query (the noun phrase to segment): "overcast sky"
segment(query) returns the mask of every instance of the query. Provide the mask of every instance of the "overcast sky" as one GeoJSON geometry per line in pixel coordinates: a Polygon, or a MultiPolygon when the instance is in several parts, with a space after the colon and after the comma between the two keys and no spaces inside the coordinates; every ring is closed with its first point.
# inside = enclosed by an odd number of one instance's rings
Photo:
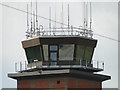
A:
{"type": "MultiPolygon", "coordinates": [[[[15,62],[21,61],[25,61],[26,59],[26,57],[23,49],[21,43],[22,40],[25,40],[26,22],[26,14],[22,12],[14,10],[10,8],[6,7],[2,7],[2,59],[1,58],[0,60],[2,60],[2,86],[4,88],[13,88],[17,87],[17,81],[7,77],[8,72],[9,73],[14,72],[14,66],[15,62]]],[[[93,25],[92,25],[94,33],[96,33],[113,38],[118,39],[118,3],[116,2],[92,2],[92,9],[93,25]]],[[[117,88],[118,86],[118,42],[114,41],[101,37],[94,35],[94,38],[98,40],[97,46],[94,53],[93,60],[104,61],[105,63],[105,69],[103,72],[99,72],[106,75],[110,75],[112,79],[107,81],[103,82],[103,88],[117,88]]],[[[49,17],[49,7],[53,8],[52,9],[52,19],[54,19],[55,12],[55,7],[56,7],[57,21],[61,21],[61,15],[60,17],[61,9],[61,5],[63,4],[56,2],[39,2],[38,5],[38,13],[40,16],[49,17]]],[[[83,25],[83,21],[82,16],[83,18],[83,12],[82,3],[80,2],[69,2],[70,6],[70,24],[76,26],[78,26],[83,25]]],[[[12,3],[8,2],[3,4],[9,5],[23,10],[26,10],[26,4],[28,4],[24,2],[20,3],[16,2],[12,3]]],[[[65,2],[63,3],[64,7],[64,23],[67,23],[67,6],[68,2],[65,2]]],[[[48,21],[43,19],[39,18],[39,24],[41,24],[45,27],[49,26],[48,25],[48,21]]],[[[58,23],[57,26],[60,26],[58,23]]],[[[54,25],[54,23],[51,24],[54,25]]]]}

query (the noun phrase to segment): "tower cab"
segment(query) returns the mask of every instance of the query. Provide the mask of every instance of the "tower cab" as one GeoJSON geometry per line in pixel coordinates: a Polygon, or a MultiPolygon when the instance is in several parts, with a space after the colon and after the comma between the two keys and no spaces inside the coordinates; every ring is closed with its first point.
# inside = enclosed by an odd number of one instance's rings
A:
{"type": "Polygon", "coordinates": [[[22,42],[23,47],[25,51],[28,63],[28,66],[31,66],[32,63],[32,66],[41,66],[39,65],[46,66],[54,66],[71,65],[86,65],[87,62],[87,66],[91,66],[92,68],[92,58],[94,51],[95,48],[97,43],[97,40],[90,38],[86,38],[78,36],[47,36],[44,36],[40,37],[23,41],[22,42]]]}

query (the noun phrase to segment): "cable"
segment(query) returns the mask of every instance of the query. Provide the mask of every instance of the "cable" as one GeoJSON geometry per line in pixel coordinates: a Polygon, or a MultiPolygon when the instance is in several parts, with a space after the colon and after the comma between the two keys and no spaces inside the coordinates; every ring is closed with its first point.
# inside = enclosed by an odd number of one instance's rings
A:
{"type": "MultiPolygon", "coordinates": [[[[36,16],[35,14],[31,13],[28,12],[14,7],[1,3],[0,4],[1,5],[12,9],[26,13],[31,14],[36,16]]],[[[50,21],[54,22],[65,25],[65,26],[69,26],[67,24],[59,22],[60,21],[57,21],[50,19],[47,18],[39,15],[36,15],[41,18],[42,18],[46,20],[50,20],[50,21]]],[[[105,38],[115,41],[120,42],[120,40],[117,40],[113,38],[102,35],[95,33],[92,34],[105,38]]],[[[72,27],[75,28],[79,28],[77,27],[72,27]]]]}
{"type": "Polygon", "coordinates": [[[120,40],[117,40],[113,38],[102,35],[95,33],[92,34],[105,38],[115,41],[120,42],[120,40]]]}

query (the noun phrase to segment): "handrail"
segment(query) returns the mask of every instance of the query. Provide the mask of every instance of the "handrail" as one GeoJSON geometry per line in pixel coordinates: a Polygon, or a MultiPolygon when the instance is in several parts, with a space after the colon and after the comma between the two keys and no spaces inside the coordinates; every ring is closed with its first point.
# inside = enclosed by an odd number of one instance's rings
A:
{"type": "MultiPolygon", "coordinates": [[[[80,59],[79,64],[70,64],[71,61],[68,61],[68,64],[61,65],[57,64],[56,65],[55,63],[47,66],[51,66],[60,66],[58,67],[63,66],[67,66],[65,65],[70,66],[76,66],[90,68],[91,68],[95,69],[93,68],[100,69],[104,70],[104,62],[102,61],[96,61],[94,60],[90,63],[88,63],[86,59],[86,64],[85,62],[84,65],[82,59],[81,61],[80,59]],[[90,66],[91,63],[92,66],[90,66]]],[[[34,62],[35,64],[33,67],[31,62],[30,65],[29,63],[30,67],[28,67],[28,63],[26,61],[22,62],[16,62],[15,65],[15,72],[17,72],[30,69],[38,67],[42,66],[41,67],[46,65],[40,65],[38,64],[37,66],[37,62],[34,62]]],[[[42,62],[42,61],[41,60],[41,62],[42,62]]],[[[56,61],[56,63],[57,63],[57,62],[56,61]]]]}
{"type": "Polygon", "coordinates": [[[77,28],[72,28],[72,27],[69,29],[65,27],[63,28],[51,28],[51,30],[50,30],[47,28],[44,29],[43,27],[41,28],[39,28],[39,30],[28,32],[26,32],[26,34],[27,38],[31,38],[43,36],[80,36],[88,38],[92,38],[93,34],[92,31],[93,33],[93,31],[89,29],[77,28]]]}

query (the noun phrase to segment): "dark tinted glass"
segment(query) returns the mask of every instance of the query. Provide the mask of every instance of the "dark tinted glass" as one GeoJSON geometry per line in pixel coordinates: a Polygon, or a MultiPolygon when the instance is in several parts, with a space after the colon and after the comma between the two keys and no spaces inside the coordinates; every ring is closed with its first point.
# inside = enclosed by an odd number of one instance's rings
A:
{"type": "Polygon", "coordinates": [[[76,48],[76,59],[77,61],[85,59],[84,58],[84,54],[85,46],[79,45],[77,45],[76,48]]]}
{"type": "Polygon", "coordinates": [[[26,55],[28,60],[28,63],[33,63],[35,59],[36,60],[41,61],[41,51],[40,53],[41,49],[40,51],[40,46],[33,46],[35,47],[25,48],[26,55]]]}
{"type": "Polygon", "coordinates": [[[86,47],[85,51],[85,55],[84,59],[88,61],[89,62],[90,62],[93,50],[93,48],[91,47],[86,47]]]}

